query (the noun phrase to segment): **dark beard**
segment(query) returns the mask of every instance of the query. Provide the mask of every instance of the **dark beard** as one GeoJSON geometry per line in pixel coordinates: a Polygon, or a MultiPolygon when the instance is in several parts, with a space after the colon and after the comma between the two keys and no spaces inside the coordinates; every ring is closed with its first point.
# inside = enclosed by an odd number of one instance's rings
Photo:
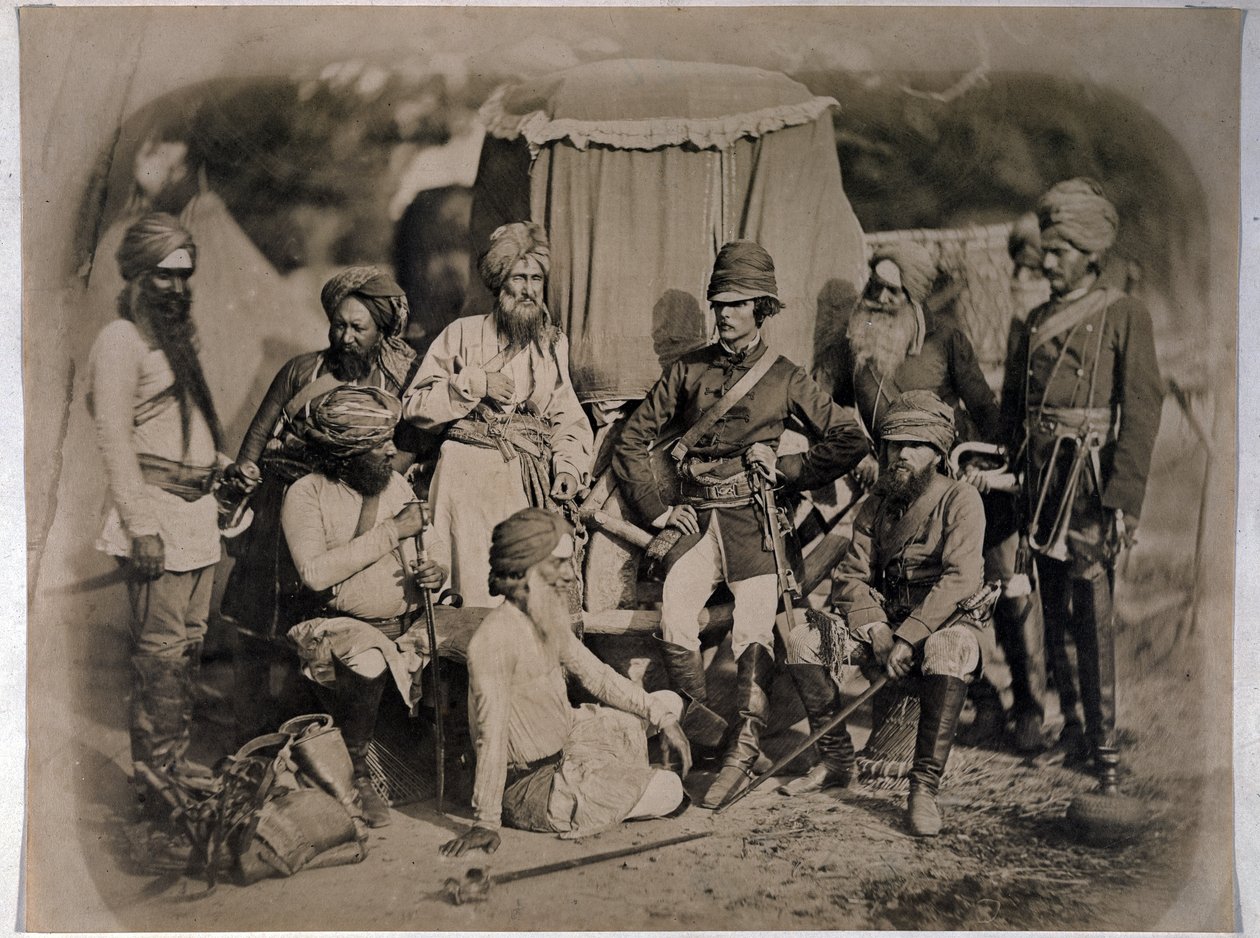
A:
{"type": "Polygon", "coordinates": [[[373,496],[382,494],[390,483],[393,472],[390,462],[366,453],[351,457],[340,457],[314,452],[311,459],[312,469],[334,481],[342,482],[363,496],[373,496]]]}
{"type": "Polygon", "coordinates": [[[180,409],[182,437],[185,451],[189,447],[191,407],[196,406],[208,424],[217,451],[226,450],[223,432],[196,349],[196,326],[191,317],[191,298],[189,294],[158,293],[141,289],[135,297],[135,321],[149,333],[165,356],[172,370],[180,409]]]}
{"type": "Polygon", "coordinates": [[[897,464],[881,472],[872,490],[873,494],[881,496],[888,507],[897,513],[903,512],[925,492],[936,470],[936,463],[931,463],[916,473],[904,468],[897,468],[897,464]]]}
{"type": "Polygon", "coordinates": [[[501,291],[495,303],[493,315],[498,333],[514,347],[525,347],[531,344],[542,350],[544,338],[549,342],[549,347],[554,349],[554,336],[549,335],[548,319],[544,305],[537,304],[525,297],[513,297],[506,291],[501,291]]]}
{"type": "Polygon", "coordinates": [[[376,347],[366,350],[361,349],[357,346],[334,346],[329,348],[325,354],[325,361],[330,372],[341,381],[350,382],[361,382],[370,375],[377,356],[376,347]]]}
{"type": "Polygon", "coordinates": [[[851,316],[846,334],[855,363],[859,366],[870,362],[877,374],[889,378],[905,360],[915,329],[914,311],[905,303],[889,311],[868,307],[863,302],[851,316]]]}

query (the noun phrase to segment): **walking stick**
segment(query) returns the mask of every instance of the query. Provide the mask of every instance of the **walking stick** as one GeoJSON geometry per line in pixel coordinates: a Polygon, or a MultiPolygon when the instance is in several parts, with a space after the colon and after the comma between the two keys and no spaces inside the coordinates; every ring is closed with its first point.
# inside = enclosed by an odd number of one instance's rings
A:
{"type": "MultiPolygon", "coordinates": [[[[434,708],[435,756],[437,808],[440,814],[443,809],[445,782],[445,743],[443,721],[443,706],[440,675],[440,657],[438,647],[434,606],[431,592],[422,586],[426,631],[430,651],[434,708]]],[[[423,540],[423,535],[431,526],[425,503],[419,502],[422,521],[421,532],[414,537],[418,561],[425,564],[429,558],[423,540]]]]}

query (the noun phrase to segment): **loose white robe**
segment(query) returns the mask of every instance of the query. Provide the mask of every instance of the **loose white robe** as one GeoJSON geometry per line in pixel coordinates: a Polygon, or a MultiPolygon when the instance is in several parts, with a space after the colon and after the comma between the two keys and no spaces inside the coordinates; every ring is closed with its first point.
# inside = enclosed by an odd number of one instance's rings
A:
{"type": "MultiPolygon", "coordinates": [[[[505,461],[499,451],[447,439],[442,446],[428,497],[433,520],[433,557],[450,569],[450,585],[471,606],[497,605],[488,588],[490,541],[494,526],[528,504],[522,481],[519,456],[505,461]]],[[[469,415],[486,394],[486,364],[491,363],[508,344],[499,336],[491,315],[460,318],[447,327],[430,346],[411,388],[404,394],[404,417],[419,428],[436,432],[469,415]]],[[[513,378],[515,394],[504,410],[536,413],[549,424],[553,452],[551,462],[552,479],[564,471],[585,485],[592,460],[593,434],[569,379],[567,339],[562,334],[556,344],[554,361],[549,351],[531,346],[498,369],[513,378]]]]}

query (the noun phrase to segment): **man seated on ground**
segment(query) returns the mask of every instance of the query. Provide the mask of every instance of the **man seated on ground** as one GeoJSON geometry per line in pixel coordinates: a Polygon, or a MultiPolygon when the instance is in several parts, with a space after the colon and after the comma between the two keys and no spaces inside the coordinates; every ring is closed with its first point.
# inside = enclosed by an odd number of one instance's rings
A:
{"type": "Polygon", "coordinates": [[[574,574],[572,529],[563,519],[543,509],[525,508],[494,527],[490,555],[490,591],[507,598],[486,617],[469,643],[467,658],[470,686],[469,718],[477,757],[472,805],[475,819],[470,830],[441,846],[442,854],[456,857],[473,848],[497,850],[501,823],[526,830],[555,832],[568,839],[595,834],[627,819],[668,815],[680,806],[685,796],[679,774],[648,765],[647,733],[660,731],[664,755],[679,762],[684,776],[690,767],[690,747],[678,723],[683,701],[671,691],[646,692],[600,661],[572,634],[567,596],[574,574]],[[565,674],[575,676],[590,693],[607,705],[571,706],[566,693],[565,674]]]}
{"type": "Polygon", "coordinates": [[[880,424],[881,462],[878,483],[855,519],[852,545],[833,574],[835,607],[853,630],[868,636],[878,665],[893,679],[920,672],[920,716],[910,780],[909,821],[915,835],[932,836],[940,832],[941,817],[935,800],[970,681],[982,663],[977,631],[988,623],[964,617],[946,625],[960,603],[982,587],[984,515],[980,494],[971,485],[950,479],[940,471],[954,440],[953,410],[928,390],[906,392],[885,413],[880,424]]]}
{"type": "Polygon", "coordinates": [[[317,683],[317,691],[342,733],[353,764],[355,784],[367,825],[378,828],[389,822],[389,807],[370,782],[367,755],[385,685],[392,679],[409,707],[413,704],[412,686],[430,651],[403,635],[410,617],[422,599],[421,589],[440,587],[446,575],[440,564],[418,558],[416,540],[422,530],[423,514],[408,483],[390,467],[396,452],[392,438],[401,414],[401,401],[376,387],[347,385],[333,390],[311,409],[304,433],[314,471],[292,484],[284,498],[281,527],[304,587],[322,595],[323,613],[294,626],[288,633],[298,646],[304,673],[317,683]]]}

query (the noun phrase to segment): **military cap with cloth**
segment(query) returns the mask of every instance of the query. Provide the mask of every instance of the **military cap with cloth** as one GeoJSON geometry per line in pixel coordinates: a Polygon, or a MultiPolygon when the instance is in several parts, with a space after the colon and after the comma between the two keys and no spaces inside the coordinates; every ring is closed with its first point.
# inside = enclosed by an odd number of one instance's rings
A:
{"type": "Polygon", "coordinates": [[[729,242],[722,247],[716,258],[707,291],[708,302],[725,303],[735,303],[763,297],[778,299],[778,291],[773,260],[767,251],[757,242],[744,239],[729,242]]]}
{"type": "Polygon", "coordinates": [[[948,454],[955,440],[954,410],[929,390],[912,390],[904,393],[890,406],[880,422],[879,437],[885,441],[924,443],[930,445],[943,455],[948,454]]]}

